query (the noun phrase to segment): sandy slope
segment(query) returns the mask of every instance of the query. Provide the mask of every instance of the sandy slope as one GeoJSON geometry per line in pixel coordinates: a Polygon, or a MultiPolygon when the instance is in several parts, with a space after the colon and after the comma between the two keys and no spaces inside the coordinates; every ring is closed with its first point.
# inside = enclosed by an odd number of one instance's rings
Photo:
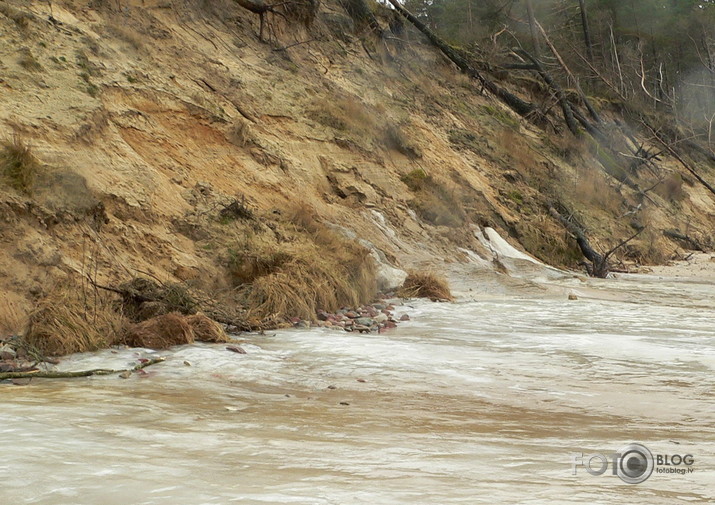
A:
{"type": "MultiPolygon", "coordinates": [[[[468,250],[490,258],[473,233],[477,226],[490,225],[513,244],[551,263],[574,263],[580,259],[574,243],[543,205],[557,192],[591,230],[596,244],[605,249],[620,236],[628,236],[634,220],[652,227],[627,252],[637,258],[664,259],[678,246],[664,239],[659,231],[684,227],[704,240],[711,236],[715,211],[713,197],[687,180],[677,202],[651,191],[649,203],[637,208],[638,195],[599,171],[587,150],[535,129],[477,90],[414,34],[409,45],[391,46],[389,56],[373,41],[352,35],[352,22],[333,2],[325,2],[311,30],[273,18],[270,44],[257,41],[255,17],[228,0],[205,4],[121,1],[121,8],[76,0],[52,3],[52,24],[47,2],[11,1],[12,10],[0,17],[0,135],[21,135],[44,166],[30,197],[0,185],[0,285],[7,295],[28,302],[45,291],[55,278],[92,269],[104,282],[117,282],[145,271],[161,279],[190,280],[209,290],[229,289],[225,269],[231,248],[251,232],[246,226],[218,223],[217,212],[234,198],[244,199],[259,218],[259,233],[270,233],[271,220],[298,202],[315,207],[321,219],[374,244],[392,265],[443,268],[443,262],[465,262],[468,250]],[[403,180],[417,171],[431,177],[428,190],[416,194],[403,180]],[[423,212],[438,204],[436,218],[423,212]],[[19,12],[28,20],[23,24],[13,20],[19,12]]],[[[663,175],[642,175],[644,188],[663,175]]],[[[677,169],[666,160],[663,173],[677,169]]]]}

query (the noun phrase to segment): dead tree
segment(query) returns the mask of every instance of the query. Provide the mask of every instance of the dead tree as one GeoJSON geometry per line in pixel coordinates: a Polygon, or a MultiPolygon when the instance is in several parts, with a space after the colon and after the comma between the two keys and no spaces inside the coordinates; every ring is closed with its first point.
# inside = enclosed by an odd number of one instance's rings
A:
{"type": "Polygon", "coordinates": [[[584,0],[579,0],[580,13],[581,17],[582,27],[584,35],[584,40],[586,48],[588,58],[590,63],[594,62],[593,52],[589,26],[588,21],[586,5],[584,0]]]}
{"type": "Polygon", "coordinates": [[[591,277],[606,278],[611,270],[609,259],[616,251],[638,236],[646,228],[643,228],[628,238],[620,242],[604,254],[598,253],[591,245],[583,229],[564,217],[551,205],[548,210],[550,214],[562,224],[566,230],[574,236],[581,252],[590,263],[586,265],[586,270],[591,277]]]}
{"type": "Polygon", "coordinates": [[[536,25],[536,21],[533,8],[533,4],[532,0],[526,0],[526,4],[527,14],[533,48],[536,58],[541,58],[541,45],[540,47],[539,37],[536,25]]]}
{"type": "Polygon", "coordinates": [[[541,62],[524,50],[516,48],[515,52],[530,61],[532,66],[531,68],[537,72],[548,86],[552,89],[562,110],[566,124],[570,131],[575,135],[579,133],[579,129],[575,119],[573,109],[562,88],[543,67],[541,62]]]}

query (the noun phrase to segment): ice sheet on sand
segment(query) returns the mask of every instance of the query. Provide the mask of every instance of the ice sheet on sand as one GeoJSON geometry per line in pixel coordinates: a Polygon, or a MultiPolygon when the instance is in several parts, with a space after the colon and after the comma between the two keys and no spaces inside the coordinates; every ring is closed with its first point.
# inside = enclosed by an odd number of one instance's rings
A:
{"type": "Polygon", "coordinates": [[[498,258],[503,257],[526,260],[536,264],[546,266],[541,262],[530,256],[516,249],[500,236],[497,231],[489,227],[484,227],[483,232],[479,230],[475,232],[476,238],[489,250],[498,258]]]}

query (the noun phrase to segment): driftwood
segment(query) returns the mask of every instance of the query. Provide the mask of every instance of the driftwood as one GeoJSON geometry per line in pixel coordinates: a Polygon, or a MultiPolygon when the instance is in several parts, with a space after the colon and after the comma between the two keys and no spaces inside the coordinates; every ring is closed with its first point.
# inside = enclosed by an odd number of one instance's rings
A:
{"type": "Polygon", "coordinates": [[[154,358],[138,364],[134,367],[129,369],[121,369],[117,370],[111,369],[95,369],[82,371],[68,372],[35,370],[29,371],[8,372],[0,373],[0,380],[27,378],[67,378],[86,377],[96,375],[110,375],[128,372],[130,373],[164,361],[166,358],[161,357],[154,358]]]}

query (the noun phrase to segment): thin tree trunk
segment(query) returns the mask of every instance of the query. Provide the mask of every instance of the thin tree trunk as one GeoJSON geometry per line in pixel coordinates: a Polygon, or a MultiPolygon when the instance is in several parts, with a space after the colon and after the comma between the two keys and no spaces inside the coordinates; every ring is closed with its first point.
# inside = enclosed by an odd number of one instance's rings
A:
{"type": "Polygon", "coordinates": [[[543,28],[535,19],[536,26],[540,31],[546,43],[564,71],[574,82],[577,91],[580,97],[592,118],[597,122],[601,122],[600,117],[586,96],[581,87],[578,79],[570,70],[543,28]]]}
{"type": "Polygon", "coordinates": [[[616,65],[620,83],[621,93],[623,95],[625,95],[625,86],[622,72],[617,50],[617,48],[613,32],[613,25],[609,23],[610,37],[613,49],[614,59],[616,65]]]}
{"type": "Polygon", "coordinates": [[[585,44],[588,58],[590,63],[593,63],[594,60],[593,55],[592,45],[586,7],[585,0],[579,0],[580,11],[585,44]]]}
{"type": "Polygon", "coordinates": [[[533,4],[532,0],[526,0],[526,4],[528,20],[534,52],[535,58],[540,59],[541,57],[541,50],[534,12],[533,8],[533,4]]]}

